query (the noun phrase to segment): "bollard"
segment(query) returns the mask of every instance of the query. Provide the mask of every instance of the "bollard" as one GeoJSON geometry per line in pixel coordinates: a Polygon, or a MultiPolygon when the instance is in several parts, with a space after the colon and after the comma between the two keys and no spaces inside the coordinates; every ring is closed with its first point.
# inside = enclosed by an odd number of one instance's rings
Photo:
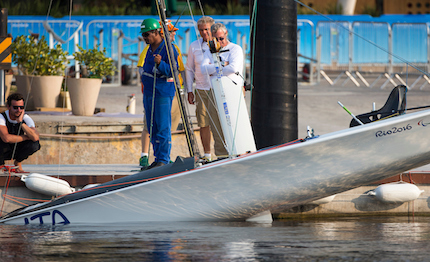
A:
{"type": "Polygon", "coordinates": [[[135,94],[130,95],[132,96],[128,96],[129,100],[128,98],[128,104],[126,108],[127,112],[131,114],[135,114],[136,103],[136,99],[135,94]]]}

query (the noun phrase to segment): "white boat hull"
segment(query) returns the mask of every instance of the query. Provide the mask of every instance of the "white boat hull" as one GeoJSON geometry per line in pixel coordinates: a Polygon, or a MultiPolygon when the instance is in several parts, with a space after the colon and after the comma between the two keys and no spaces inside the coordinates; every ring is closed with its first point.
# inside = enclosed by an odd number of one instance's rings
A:
{"type": "Polygon", "coordinates": [[[0,222],[12,224],[69,223],[75,224],[140,222],[149,221],[197,221],[244,220],[266,210],[275,210],[279,206],[286,208],[303,204],[392,176],[399,173],[430,163],[430,124],[430,110],[428,110],[344,130],[292,145],[283,145],[263,150],[233,159],[217,162],[195,169],[67,203],[36,210],[3,218],[0,222]]]}

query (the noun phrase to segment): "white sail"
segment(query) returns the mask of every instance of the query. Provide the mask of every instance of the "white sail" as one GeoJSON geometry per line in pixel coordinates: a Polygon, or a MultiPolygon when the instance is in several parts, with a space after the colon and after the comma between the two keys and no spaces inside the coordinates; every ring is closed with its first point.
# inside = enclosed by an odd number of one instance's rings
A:
{"type": "Polygon", "coordinates": [[[218,114],[227,149],[230,155],[238,155],[256,151],[256,146],[248,112],[247,111],[245,100],[243,94],[243,82],[238,83],[234,82],[229,78],[224,76],[212,79],[212,86],[216,102],[218,114]]]}
{"type": "MultiPolygon", "coordinates": [[[[229,76],[223,76],[222,67],[220,64],[220,60],[219,53],[212,53],[213,62],[215,67],[216,73],[211,79],[211,83],[214,94],[217,110],[227,152],[233,156],[256,151],[255,141],[244,97],[243,88],[243,80],[238,75],[232,74],[229,76]]],[[[214,135],[217,135],[215,130],[214,135]]]]}

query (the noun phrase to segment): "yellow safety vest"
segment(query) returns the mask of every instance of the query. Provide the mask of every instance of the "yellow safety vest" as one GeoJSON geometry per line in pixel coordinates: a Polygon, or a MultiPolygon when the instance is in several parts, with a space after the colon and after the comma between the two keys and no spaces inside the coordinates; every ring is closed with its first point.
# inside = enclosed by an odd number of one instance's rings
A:
{"type": "MultiPolygon", "coordinates": [[[[180,72],[181,72],[185,71],[185,67],[182,59],[182,55],[180,50],[178,46],[174,44],[174,45],[177,50],[178,54],[177,63],[178,61],[178,68],[180,72]]],[[[137,65],[137,67],[143,67],[144,62],[149,48],[149,45],[147,45],[144,49],[140,55],[137,65]]],[[[179,74],[180,87],[181,86],[183,85],[183,80],[181,75],[179,74]]]]}

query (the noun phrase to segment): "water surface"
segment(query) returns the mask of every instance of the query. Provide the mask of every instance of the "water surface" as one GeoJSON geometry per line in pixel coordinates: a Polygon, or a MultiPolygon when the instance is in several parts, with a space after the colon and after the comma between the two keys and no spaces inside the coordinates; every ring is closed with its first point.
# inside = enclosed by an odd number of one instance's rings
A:
{"type": "Polygon", "coordinates": [[[0,225],[0,261],[84,261],[430,261],[430,217],[417,217],[413,220],[406,217],[397,218],[375,217],[372,218],[342,218],[318,220],[292,220],[276,221],[271,224],[260,224],[244,222],[212,222],[198,223],[194,222],[156,223],[92,225],[22,226],[0,225]]]}

